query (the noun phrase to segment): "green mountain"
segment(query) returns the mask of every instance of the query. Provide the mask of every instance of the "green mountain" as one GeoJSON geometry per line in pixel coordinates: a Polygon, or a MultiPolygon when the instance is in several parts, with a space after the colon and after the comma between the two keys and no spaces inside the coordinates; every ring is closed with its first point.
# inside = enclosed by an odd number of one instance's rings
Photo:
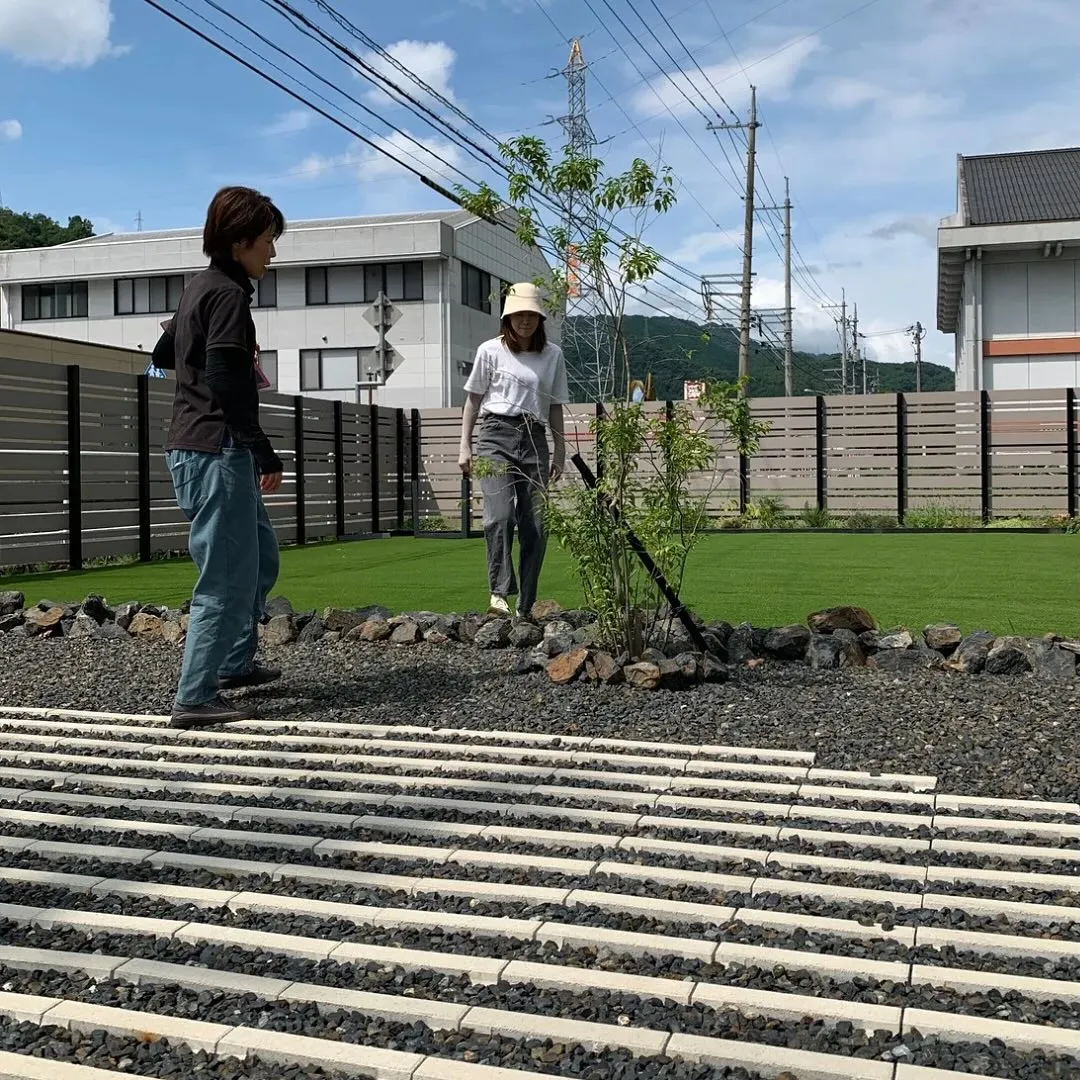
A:
{"type": "MultiPolygon", "coordinates": [[[[632,378],[644,380],[651,372],[656,400],[682,400],[684,381],[699,379],[734,381],[738,372],[737,327],[715,325],[708,330],[689,321],[671,317],[633,316],[626,317],[625,324],[632,378]]],[[[838,382],[839,354],[816,354],[796,350],[793,355],[793,387],[795,395],[835,393],[838,382]]],[[[752,339],[750,362],[750,395],[758,397],[784,396],[783,353],[752,339]]],[[[867,361],[867,386],[880,392],[915,392],[915,363],[887,364],[867,361]]],[[[568,367],[587,367],[585,350],[592,335],[591,320],[573,316],[567,320],[562,336],[568,367]]],[[[922,385],[925,391],[953,391],[954,375],[950,368],[923,362],[922,385]]],[[[861,367],[857,374],[857,384],[862,389],[861,367]]]]}

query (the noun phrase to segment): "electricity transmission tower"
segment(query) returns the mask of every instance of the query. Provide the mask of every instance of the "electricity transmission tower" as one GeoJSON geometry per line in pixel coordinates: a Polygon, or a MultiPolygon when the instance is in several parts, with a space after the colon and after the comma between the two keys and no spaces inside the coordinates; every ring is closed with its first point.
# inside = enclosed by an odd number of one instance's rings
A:
{"type": "MultiPolygon", "coordinates": [[[[604,288],[604,282],[590,282],[588,273],[582,274],[579,253],[582,242],[597,227],[592,207],[583,197],[576,199],[569,193],[564,209],[564,225],[568,239],[565,269],[568,288],[564,340],[565,351],[569,359],[568,376],[573,393],[588,400],[607,401],[613,397],[616,389],[616,367],[614,345],[598,292],[604,288]]],[[[595,151],[596,139],[588,119],[587,100],[587,65],[578,39],[573,39],[567,65],[561,73],[567,83],[568,113],[559,119],[572,155],[584,159],[593,158],[595,151]]]]}

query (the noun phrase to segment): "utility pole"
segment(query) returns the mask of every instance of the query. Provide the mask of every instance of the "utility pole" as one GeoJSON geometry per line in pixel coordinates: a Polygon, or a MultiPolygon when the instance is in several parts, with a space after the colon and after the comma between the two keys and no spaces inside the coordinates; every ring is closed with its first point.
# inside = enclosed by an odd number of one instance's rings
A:
{"type": "Polygon", "coordinates": [[[136,215],[137,232],[142,232],[143,216],[141,210],[136,215]]]}
{"type": "MultiPolygon", "coordinates": [[[[741,290],[739,338],[739,379],[749,376],[752,268],[754,222],[755,204],[756,132],[759,125],[757,117],[756,88],[752,86],[750,110],[748,122],[710,123],[707,128],[711,131],[737,129],[745,129],[747,133],[747,153],[744,220],[743,259],[741,290]]],[[[744,385],[742,393],[746,392],[744,385]]]]}
{"type": "Polygon", "coordinates": [[[828,310],[840,310],[839,326],[842,347],[840,356],[841,366],[840,372],[841,394],[846,395],[848,391],[848,358],[849,354],[848,331],[849,320],[847,314],[846,290],[842,290],[842,301],[840,305],[823,305],[828,310]]]}
{"type": "Polygon", "coordinates": [[[912,341],[915,358],[916,392],[921,392],[922,388],[922,344],[927,332],[918,320],[913,326],[908,328],[908,332],[912,334],[912,341]]]}
{"type": "Polygon", "coordinates": [[[793,397],[793,375],[792,371],[793,353],[793,324],[791,248],[792,244],[791,217],[792,204],[790,198],[790,190],[789,179],[785,176],[784,229],[785,286],[784,370],[785,386],[785,397],[793,397]]]}
{"type": "Polygon", "coordinates": [[[865,358],[860,351],[858,328],[858,310],[857,303],[853,305],[852,334],[852,394],[856,391],[856,382],[859,373],[858,366],[862,367],[862,395],[867,394],[867,385],[865,363],[865,358]]]}

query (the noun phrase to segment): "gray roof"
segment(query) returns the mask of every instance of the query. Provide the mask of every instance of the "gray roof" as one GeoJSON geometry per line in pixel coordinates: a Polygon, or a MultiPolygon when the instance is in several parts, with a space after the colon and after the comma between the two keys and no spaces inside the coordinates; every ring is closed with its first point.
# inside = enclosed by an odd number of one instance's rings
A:
{"type": "Polygon", "coordinates": [[[962,225],[973,226],[1080,220],[1080,148],[1060,149],[959,158],[962,225]]]}

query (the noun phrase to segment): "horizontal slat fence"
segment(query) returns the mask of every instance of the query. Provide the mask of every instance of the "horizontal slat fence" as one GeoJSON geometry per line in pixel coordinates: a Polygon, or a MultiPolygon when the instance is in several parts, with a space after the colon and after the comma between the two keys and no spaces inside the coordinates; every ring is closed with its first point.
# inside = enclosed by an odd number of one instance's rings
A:
{"type": "MultiPolygon", "coordinates": [[[[862,512],[903,518],[912,509],[941,504],[983,520],[1015,516],[1075,516],[1080,508],[1080,415],[1076,389],[754,399],[752,413],[770,426],[755,457],[743,461],[693,404],[694,423],[710,428],[718,451],[715,473],[694,478],[694,493],[706,497],[713,519],[745,509],[753,499],[775,498],[791,512],[815,506],[841,516],[862,512]]],[[[163,450],[172,409],[173,382],[79,368],[22,363],[0,356],[0,567],[63,563],[75,567],[104,556],[131,555],[144,559],[186,547],[188,524],[176,505],[163,450]]],[[[460,409],[405,410],[266,393],[262,398],[262,424],[286,466],[282,489],[265,500],[278,535],[286,543],[402,532],[477,535],[483,517],[480,484],[464,484],[458,467],[460,409]]],[[[578,454],[596,472],[595,404],[567,406],[565,417],[568,455],[578,454]]],[[[660,417],[669,404],[650,401],[645,411],[660,417]]],[[[563,483],[582,483],[571,466],[563,483]]],[[[645,472],[658,464],[645,454],[645,472]]]]}

